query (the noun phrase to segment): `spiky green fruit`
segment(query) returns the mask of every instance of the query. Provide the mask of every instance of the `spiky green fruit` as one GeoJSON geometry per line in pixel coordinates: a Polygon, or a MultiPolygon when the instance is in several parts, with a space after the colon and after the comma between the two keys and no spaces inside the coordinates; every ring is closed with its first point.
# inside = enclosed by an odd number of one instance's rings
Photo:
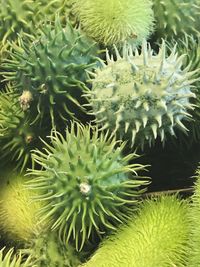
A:
{"type": "Polygon", "coordinates": [[[120,44],[126,41],[131,41],[135,44],[141,43],[143,39],[148,37],[152,31],[153,27],[153,19],[152,2],[149,0],[143,0],[139,1],[135,0],[107,0],[106,2],[103,0],[78,0],[80,1],[75,1],[74,8],[76,14],[84,31],[98,42],[107,45],[120,44]]]}
{"type": "Polygon", "coordinates": [[[21,250],[22,254],[27,255],[31,258],[31,263],[30,267],[34,265],[38,267],[57,267],[55,266],[64,267],[76,267],[80,265],[80,262],[74,250],[75,249],[68,244],[65,244],[67,245],[61,243],[59,238],[57,232],[51,232],[50,230],[43,233],[41,232],[39,233],[26,244],[26,248],[21,250]]]}
{"type": "Polygon", "coordinates": [[[122,151],[125,144],[119,144],[114,137],[108,139],[108,133],[104,135],[91,127],[73,123],[70,130],[67,128],[65,137],[56,131],[52,130],[51,141],[51,146],[46,144],[44,152],[37,150],[33,153],[33,160],[44,168],[40,170],[30,170],[30,175],[36,178],[31,180],[29,186],[34,189],[40,191],[38,199],[46,201],[45,207],[41,210],[41,217],[45,219],[53,215],[52,229],[59,229],[60,236],[65,242],[72,238],[75,242],[76,248],[81,249],[86,241],[96,232],[100,235],[108,229],[115,230],[117,223],[126,221],[128,212],[134,207],[133,205],[138,201],[137,197],[145,190],[139,187],[148,183],[148,179],[137,175],[137,170],[144,169],[144,166],[136,163],[128,164],[129,160],[134,159],[137,155],[131,154],[122,157],[122,151]]]}
{"type": "Polygon", "coordinates": [[[94,77],[91,81],[92,85],[92,89],[88,94],[93,111],[92,112],[96,117],[96,121],[98,125],[102,125],[102,129],[109,129],[113,132],[117,132],[120,138],[129,139],[130,143],[143,146],[146,141],[151,145],[159,135],[163,143],[166,133],[174,134],[174,127],[179,126],[183,131],[187,130],[181,121],[190,117],[187,110],[194,108],[190,102],[190,98],[196,96],[191,91],[191,84],[196,80],[191,78],[195,72],[189,72],[188,68],[182,69],[183,55],[177,58],[176,47],[168,58],[165,54],[166,46],[164,40],[158,54],[154,55],[149,44],[143,41],[142,52],[139,54],[136,48],[133,52],[131,46],[124,46],[122,57],[116,48],[117,61],[114,61],[112,56],[107,53],[107,65],[103,64],[101,68],[96,69],[96,73],[92,74],[94,77]]]}
{"type": "Polygon", "coordinates": [[[6,91],[2,91],[0,94],[0,156],[1,160],[5,163],[12,161],[15,163],[17,169],[23,170],[31,161],[31,150],[35,148],[37,145],[41,145],[40,137],[44,138],[47,127],[36,124],[32,125],[32,113],[29,109],[30,104],[32,100],[32,96],[29,91],[25,91],[21,97],[13,92],[12,88],[8,87],[6,91]]]}
{"type": "Polygon", "coordinates": [[[16,91],[21,94],[25,91],[29,91],[33,97],[31,108],[37,109],[38,113],[36,119],[41,120],[47,116],[51,117],[52,124],[55,125],[58,117],[64,120],[71,118],[76,119],[77,112],[83,112],[84,110],[81,103],[87,101],[82,98],[82,92],[88,90],[85,84],[86,80],[86,75],[85,70],[89,70],[96,65],[97,59],[98,48],[95,43],[82,34],[79,29],[73,28],[70,23],[63,29],[58,18],[56,18],[55,26],[51,25],[46,25],[42,28],[43,34],[39,40],[35,42],[30,46],[25,42],[21,41],[22,48],[15,47],[11,60],[6,60],[3,64],[5,80],[15,82],[16,91]]]}
{"type": "Polygon", "coordinates": [[[7,172],[1,177],[0,196],[0,228],[1,232],[6,238],[6,239],[16,243],[19,242],[29,241],[34,233],[36,232],[39,227],[38,218],[37,214],[39,209],[42,208],[42,203],[38,202],[33,202],[32,199],[35,195],[31,190],[25,188],[25,182],[26,180],[23,175],[19,175],[15,173],[7,172]]]}
{"type": "Polygon", "coordinates": [[[188,249],[189,231],[188,206],[185,201],[180,200],[173,196],[163,196],[156,199],[148,200],[143,203],[138,212],[137,216],[130,221],[127,226],[122,227],[118,232],[118,233],[104,241],[100,248],[96,252],[92,258],[82,266],[86,267],[92,267],[96,266],[101,267],[109,266],[112,267],[153,267],[186,266],[188,249]]]}
{"type": "Polygon", "coordinates": [[[23,262],[21,254],[17,255],[14,255],[13,253],[13,249],[8,250],[4,256],[4,252],[5,248],[4,248],[0,250],[0,266],[3,267],[38,267],[34,265],[30,265],[30,258],[29,258],[24,262],[23,262]]]}
{"type": "Polygon", "coordinates": [[[169,39],[173,37],[178,37],[183,36],[186,32],[187,34],[200,35],[200,26],[199,21],[200,9],[199,0],[169,0],[159,1],[161,0],[153,0],[153,9],[155,16],[155,32],[158,39],[165,38],[169,39]]]}
{"type": "Polygon", "coordinates": [[[200,226],[199,222],[200,218],[200,169],[199,166],[196,172],[196,180],[194,186],[194,193],[192,197],[192,201],[190,214],[191,220],[191,229],[190,246],[190,250],[188,251],[189,261],[188,267],[195,267],[200,266],[200,226]]]}
{"type": "Polygon", "coordinates": [[[69,17],[70,12],[72,4],[72,0],[49,0],[51,1],[43,0],[39,0],[35,1],[31,0],[1,0],[0,3],[1,8],[0,11],[0,39],[5,45],[9,41],[15,41],[20,33],[31,34],[35,34],[39,25],[41,25],[43,20],[50,20],[54,18],[56,13],[59,12],[63,15],[65,14],[65,17],[69,17]]]}

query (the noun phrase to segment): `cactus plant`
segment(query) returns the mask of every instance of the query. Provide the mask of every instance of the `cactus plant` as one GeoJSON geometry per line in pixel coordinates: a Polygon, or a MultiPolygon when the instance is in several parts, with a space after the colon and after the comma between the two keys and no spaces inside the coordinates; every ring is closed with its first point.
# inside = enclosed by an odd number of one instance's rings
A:
{"type": "Polygon", "coordinates": [[[124,157],[121,153],[124,146],[124,142],[115,149],[115,146],[119,143],[113,138],[108,138],[108,133],[105,135],[93,129],[91,140],[90,135],[92,130],[92,126],[86,126],[76,123],[72,123],[71,130],[67,129],[65,137],[53,129],[51,136],[51,146],[46,145],[44,152],[37,150],[33,153],[33,159],[40,165],[44,167],[40,170],[31,169],[29,173],[36,178],[31,180],[28,186],[36,190],[42,190],[38,198],[47,202],[41,212],[41,217],[45,219],[53,215],[52,229],[59,229],[62,240],[66,241],[74,239],[75,243],[77,249],[81,250],[85,242],[96,232],[100,235],[108,229],[115,230],[117,223],[125,221],[134,204],[139,200],[137,198],[143,190],[139,186],[147,184],[148,180],[137,175],[137,170],[144,169],[144,166],[136,163],[129,164],[128,161],[135,158],[136,154],[130,154],[124,157]]]}
{"type": "Polygon", "coordinates": [[[90,0],[78,0],[80,1],[75,1],[74,8],[73,7],[74,12],[77,16],[83,29],[89,36],[93,38],[98,42],[107,45],[119,44],[125,41],[131,41],[136,45],[141,43],[142,39],[149,36],[153,29],[153,19],[152,2],[149,0],[143,0],[139,1],[135,0],[107,0],[106,3],[102,0],[98,0],[94,1],[90,0]]]}
{"type": "Polygon", "coordinates": [[[14,255],[13,253],[13,249],[8,250],[4,256],[4,252],[5,248],[4,248],[0,250],[0,266],[3,267],[37,267],[34,265],[30,265],[30,258],[29,258],[24,262],[23,262],[21,254],[17,255],[14,255]]]}
{"type": "Polygon", "coordinates": [[[183,131],[187,130],[182,121],[191,117],[187,111],[194,108],[189,99],[196,96],[191,91],[191,84],[197,80],[191,78],[197,71],[189,72],[188,68],[182,69],[183,56],[177,58],[176,47],[171,53],[169,57],[165,56],[166,45],[164,41],[158,54],[154,55],[149,44],[144,41],[141,54],[138,53],[137,49],[133,50],[131,46],[124,46],[122,57],[116,48],[117,61],[114,61],[112,56],[107,53],[107,65],[103,64],[101,68],[97,68],[95,73],[91,75],[92,90],[88,94],[92,108],[92,112],[96,117],[96,123],[102,125],[102,129],[109,129],[112,131],[117,132],[120,138],[129,139],[132,146],[135,145],[143,147],[146,141],[151,145],[159,135],[163,143],[167,132],[174,136],[173,127],[179,126],[183,131]]]}

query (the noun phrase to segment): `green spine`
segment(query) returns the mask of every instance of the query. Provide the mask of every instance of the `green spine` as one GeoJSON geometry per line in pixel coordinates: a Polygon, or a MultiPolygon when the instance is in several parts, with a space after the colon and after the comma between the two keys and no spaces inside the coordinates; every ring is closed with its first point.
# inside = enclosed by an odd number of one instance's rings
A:
{"type": "Polygon", "coordinates": [[[29,258],[24,262],[23,262],[21,254],[18,255],[14,254],[13,253],[13,249],[8,250],[4,255],[4,252],[5,248],[4,248],[0,250],[0,266],[3,267],[38,267],[34,265],[29,265],[30,263],[30,258],[29,258]]]}

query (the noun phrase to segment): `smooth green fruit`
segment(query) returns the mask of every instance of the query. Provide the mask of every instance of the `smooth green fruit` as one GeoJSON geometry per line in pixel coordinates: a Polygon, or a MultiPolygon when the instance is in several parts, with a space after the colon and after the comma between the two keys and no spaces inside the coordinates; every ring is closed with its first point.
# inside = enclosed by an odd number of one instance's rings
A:
{"type": "Polygon", "coordinates": [[[97,42],[102,43],[106,45],[121,44],[125,41],[131,41],[135,44],[138,44],[142,42],[143,38],[147,38],[153,30],[153,19],[152,2],[149,0],[106,0],[106,2],[103,0],[80,0],[75,2],[74,7],[75,13],[77,16],[83,29],[90,37],[94,38],[97,42]]]}
{"type": "Polygon", "coordinates": [[[91,113],[96,116],[96,123],[102,126],[102,129],[108,129],[112,132],[116,132],[121,138],[130,140],[130,144],[143,147],[145,143],[153,144],[158,135],[163,143],[167,132],[174,136],[174,127],[179,127],[183,132],[187,130],[181,121],[188,120],[191,116],[187,111],[194,108],[189,99],[196,96],[191,91],[191,84],[197,80],[191,78],[196,72],[189,72],[188,67],[182,70],[183,55],[177,58],[176,47],[167,58],[165,51],[166,47],[164,40],[157,56],[155,55],[149,44],[144,41],[140,55],[137,49],[133,50],[131,46],[124,46],[122,56],[116,48],[117,61],[114,61],[112,56],[107,53],[107,65],[103,64],[101,68],[97,68],[95,73],[90,73],[93,78],[91,81],[92,85],[92,90],[86,95],[89,97],[92,109],[91,113]]]}
{"type": "Polygon", "coordinates": [[[188,207],[186,202],[178,199],[174,196],[163,196],[155,199],[144,201],[138,212],[137,216],[130,221],[129,221],[127,226],[124,226],[114,235],[105,240],[89,261],[82,266],[87,267],[92,267],[96,266],[101,267],[148,267],[164,267],[175,266],[184,267],[187,261],[188,253],[189,230],[188,207]]]}
{"type": "Polygon", "coordinates": [[[46,24],[41,30],[43,33],[40,39],[31,44],[21,41],[22,47],[13,47],[14,51],[11,60],[7,59],[3,64],[5,80],[14,82],[16,91],[21,95],[25,91],[29,91],[33,98],[31,106],[31,110],[37,110],[37,115],[35,119],[40,121],[47,117],[51,117],[53,127],[61,118],[64,124],[68,118],[76,119],[79,113],[83,114],[85,111],[81,104],[87,102],[82,96],[83,92],[88,91],[86,84],[86,75],[85,70],[91,70],[96,65],[97,61],[98,48],[94,42],[89,39],[78,29],[73,28],[69,22],[63,29],[58,16],[55,22],[55,26],[46,24]]]}
{"type": "Polygon", "coordinates": [[[47,202],[41,212],[42,219],[53,217],[52,229],[59,229],[61,239],[67,242],[71,239],[75,241],[76,249],[81,249],[86,241],[95,234],[101,235],[108,230],[116,230],[116,224],[126,221],[129,213],[137,202],[140,195],[144,190],[139,186],[146,185],[149,181],[144,177],[137,176],[137,171],[144,168],[144,166],[136,163],[129,164],[129,160],[137,158],[134,153],[126,156],[122,156],[122,151],[125,144],[118,141],[113,137],[108,138],[108,131],[105,135],[90,126],[86,126],[76,123],[71,123],[71,129],[66,129],[66,136],[62,135],[53,129],[51,136],[51,145],[45,145],[44,151],[36,150],[33,154],[33,160],[43,168],[39,170],[34,169],[30,170],[30,175],[35,178],[30,181],[29,187],[39,191],[39,200],[47,202]]]}
{"type": "Polygon", "coordinates": [[[169,40],[173,37],[177,38],[178,37],[184,36],[185,32],[187,34],[200,35],[200,25],[199,21],[200,9],[199,0],[166,0],[162,1],[158,0],[153,0],[153,9],[155,16],[155,32],[157,39],[166,38],[169,40]]]}

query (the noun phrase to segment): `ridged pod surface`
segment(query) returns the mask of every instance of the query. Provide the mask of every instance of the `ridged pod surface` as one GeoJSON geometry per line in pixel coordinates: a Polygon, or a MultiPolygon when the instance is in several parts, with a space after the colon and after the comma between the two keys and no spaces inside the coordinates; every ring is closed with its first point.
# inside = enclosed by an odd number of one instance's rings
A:
{"type": "Polygon", "coordinates": [[[148,141],[151,146],[159,135],[163,143],[167,132],[174,136],[174,127],[179,126],[183,131],[187,130],[181,120],[188,119],[191,115],[186,111],[194,108],[189,99],[196,96],[191,91],[191,84],[197,80],[191,78],[195,72],[189,72],[188,68],[182,69],[183,55],[177,58],[176,47],[167,58],[165,53],[166,47],[164,40],[158,54],[154,55],[149,44],[143,41],[142,51],[139,55],[137,49],[133,50],[131,46],[124,46],[122,57],[116,48],[117,61],[114,61],[112,56],[107,53],[107,65],[103,64],[101,68],[96,69],[96,73],[90,73],[93,79],[91,79],[92,89],[87,95],[89,97],[92,108],[91,113],[95,115],[97,124],[102,125],[102,129],[109,129],[113,132],[117,132],[120,138],[129,139],[132,146],[135,145],[143,147],[144,143],[148,141]]]}
{"type": "Polygon", "coordinates": [[[18,254],[14,255],[13,250],[13,249],[8,250],[5,254],[4,252],[5,248],[4,248],[0,250],[0,266],[3,267],[38,267],[34,265],[30,265],[30,258],[29,258],[24,262],[23,262],[21,254],[18,254]]]}
{"type": "Polygon", "coordinates": [[[131,41],[135,44],[141,43],[143,38],[147,38],[153,30],[153,17],[152,2],[148,0],[107,0],[106,2],[103,0],[81,0],[75,1],[74,8],[74,12],[77,16],[83,29],[89,36],[93,38],[98,42],[107,45],[119,44],[125,41],[131,41]]]}
{"type": "Polygon", "coordinates": [[[157,0],[153,0],[153,9],[155,17],[155,33],[158,39],[165,38],[169,40],[173,37],[177,37],[184,36],[185,32],[187,34],[200,35],[200,21],[199,23],[200,7],[199,0],[162,0],[164,1],[157,0]]]}
{"type": "Polygon", "coordinates": [[[82,266],[87,267],[92,267],[96,266],[101,267],[128,267],[164,267],[175,266],[184,267],[187,262],[189,231],[188,206],[184,201],[180,200],[173,196],[163,196],[156,199],[145,201],[140,208],[137,215],[125,226],[118,230],[118,233],[110,237],[102,243],[101,247],[98,249],[90,260],[82,266]]]}
{"type": "Polygon", "coordinates": [[[45,135],[47,128],[46,126],[41,126],[37,124],[32,125],[32,115],[29,109],[29,107],[32,97],[28,92],[19,97],[19,95],[14,93],[11,87],[9,87],[4,91],[0,92],[0,158],[5,164],[11,161],[13,161],[17,169],[23,171],[31,161],[31,150],[41,144],[39,137],[45,137],[45,135]]]}
{"type": "Polygon", "coordinates": [[[75,240],[76,249],[81,250],[85,242],[97,232],[100,236],[107,230],[116,230],[116,225],[127,220],[128,214],[134,207],[137,202],[140,194],[145,190],[140,187],[148,184],[148,178],[137,176],[137,171],[144,168],[144,166],[136,163],[129,164],[129,160],[134,159],[137,155],[131,154],[122,157],[122,151],[124,147],[123,143],[119,145],[117,141],[113,138],[108,138],[108,134],[99,133],[98,131],[90,126],[84,126],[77,123],[72,123],[71,128],[66,130],[66,136],[63,136],[54,129],[51,136],[51,146],[46,144],[44,151],[36,150],[33,154],[33,160],[44,168],[40,170],[32,169],[29,173],[34,177],[27,186],[36,190],[42,191],[37,199],[48,202],[41,211],[41,216],[42,220],[52,216],[53,218],[52,229],[59,229],[59,233],[62,240],[66,241],[71,240],[75,240]]]}
{"type": "Polygon", "coordinates": [[[41,120],[45,117],[51,117],[52,125],[55,126],[55,115],[64,120],[71,118],[77,119],[75,114],[85,111],[80,103],[87,100],[82,99],[82,95],[83,91],[87,90],[86,84],[86,78],[85,69],[91,69],[96,65],[98,48],[95,43],[82,34],[79,29],[73,28],[69,22],[63,29],[57,16],[55,26],[47,24],[41,29],[43,33],[41,37],[38,41],[33,42],[31,46],[21,39],[21,47],[14,47],[14,51],[11,60],[7,59],[3,64],[5,80],[14,82],[16,91],[22,94],[25,91],[29,91],[33,97],[33,101],[31,107],[36,108],[38,112],[35,120],[41,120]]]}

